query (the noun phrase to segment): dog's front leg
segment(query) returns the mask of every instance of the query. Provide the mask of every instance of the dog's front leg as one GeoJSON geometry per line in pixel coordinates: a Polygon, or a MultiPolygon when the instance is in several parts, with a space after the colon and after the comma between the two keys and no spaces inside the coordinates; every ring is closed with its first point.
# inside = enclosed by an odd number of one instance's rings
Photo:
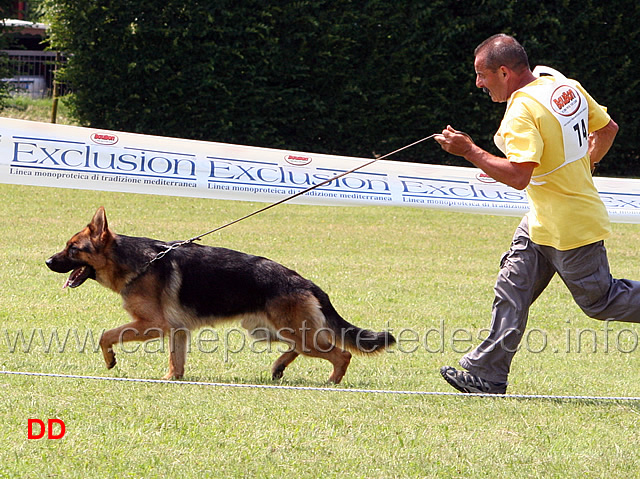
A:
{"type": "Polygon", "coordinates": [[[100,339],[100,346],[108,369],[113,368],[117,364],[115,353],[113,349],[113,345],[131,341],[145,341],[162,336],[163,332],[162,329],[156,328],[151,326],[147,327],[139,321],[134,322],[106,331],[102,335],[100,339]]]}

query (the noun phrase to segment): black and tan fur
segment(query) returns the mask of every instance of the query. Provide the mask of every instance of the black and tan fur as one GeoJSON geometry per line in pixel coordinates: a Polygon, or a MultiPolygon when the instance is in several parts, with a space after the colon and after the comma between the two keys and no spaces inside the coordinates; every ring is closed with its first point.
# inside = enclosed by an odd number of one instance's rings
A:
{"type": "Polygon", "coordinates": [[[378,333],[353,326],[338,314],[324,291],[295,272],[271,260],[228,249],[204,246],[190,243],[170,251],[167,255],[149,264],[153,258],[172,244],[156,240],[115,234],[109,228],[103,207],[96,212],[90,224],[70,239],[62,251],[50,257],[45,263],[52,270],[59,273],[72,272],[64,286],[77,287],[90,278],[122,295],[124,308],[132,318],[132,322],[106,332],[101,336],[100,344],[108,369],[116,365],[114,345],[128,341],[144,341],[164,336],[170,338],[169,370],[164,379],[183,378],[190,330],[230,320],[240,320],[243,327],[253,334],[288,343],[290,347],[273,364],[272,377],[280,380],[286,367],[300,354],[327,359],[334,368],[329,380],[337,384],[341,381],[351,360],[351,352],[375,353],[396,342],[389,332],[378,333]]]}

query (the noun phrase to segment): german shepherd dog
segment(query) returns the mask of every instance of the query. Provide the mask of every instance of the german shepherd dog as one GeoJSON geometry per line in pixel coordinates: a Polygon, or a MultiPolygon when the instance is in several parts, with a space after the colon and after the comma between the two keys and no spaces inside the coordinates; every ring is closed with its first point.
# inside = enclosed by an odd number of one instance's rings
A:
{"type": "Polygon", "coordinates": [[[337,384],[341,381],[351,360],[351,353],[344,349],[360,353],[377,353],[396,342],[389,332],[374,332],[351,325],[336,312],[326,293],[313,283],[291,270],[271,260],[228,249],[188,243],[167,252],[165,256],[155,259],[158,255],[177,243],[115,234],[109,229],[104,208],[100,207],[89,224],[69,240],[62,251],[50,257],[45,264],[56,273],[71,273],[63,287],[76,288],[90,278],[122,295],[124,308],[132,318],[132,322],[103,333],[99,342],[108,369],[116,365],[114,345],[128,341],[144,341],[169,335],[170,341],[169,369],[164,379],[183,378],[190,331],[206,325],[212,325],[231,320],[241,320],[241,325],[258,339],[284,341],[290,346],[272,365],[273,380],[281,379],[285,369],[299,354],[326,359],[334,366],[329,380],[337,384]]]}

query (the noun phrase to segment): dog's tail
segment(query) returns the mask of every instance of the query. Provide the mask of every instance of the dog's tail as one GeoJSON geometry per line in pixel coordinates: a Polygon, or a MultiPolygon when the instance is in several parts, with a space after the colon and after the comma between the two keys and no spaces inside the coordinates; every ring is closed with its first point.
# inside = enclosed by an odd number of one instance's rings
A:
{"type": "Polygon", "coordinates": [[[392,334],[388,331],[378,332],[360,328],[350,323],[340,316],[333,306],[329,299],[328,295],[318,288],[314,293],[319,301],[328,326],[335,334],[335,344],[356,353],[367,354],[372,354],[379,353],[390,346],[395,344],[396,340],[392,334]]]}

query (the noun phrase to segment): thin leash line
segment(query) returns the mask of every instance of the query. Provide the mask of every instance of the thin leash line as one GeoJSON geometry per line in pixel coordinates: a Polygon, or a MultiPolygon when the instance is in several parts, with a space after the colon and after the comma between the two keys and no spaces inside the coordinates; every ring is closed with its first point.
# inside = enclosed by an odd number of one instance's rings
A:
{"type": "Polygon", "coordinates": [[[315,189],[330,183],[347,175],[355,172],[378,161],[382,160],[425,141],[433,138],[440,133],[435,133],[395,150],[380,157],[375,158],[354,168],[327,179],[321,182],[266,206],[244,216],[184,241],[179,243],[173,244],[174,248],[189,243],[200,240],[205,236],[242,221],[267,210],[305,194],[315,189]]]}
{"type": "Polygon", "coordinates": [[[87,380],[94,380],[118,382],[139,383],[162,384],[181,386],[201,386],[227,388],[261,389],[322,392],[372,394],[419,396],[440,396],[474,398],[533,399],[556,400],[603,401],[619,402],[628,401],[640,401],[640,397],[614,396],[555,395],[505,394],[445,392],[398,390],[364,389],[354,388],[335,388],[303,386],[268,385],[228,383],[154,379],[108,377],[100,376],[74,375],[51,373],[7,371],[2,370],[0,374],[16,376],[41,377],[87,380]]]}
{"type": "Polygon", "coordinates": [[[347,175],[355,172],[363,168],[425,141],[433,138],[440,133],[435,133],[395,150],[380,157],[375,158],[356,167],[321,182],[280,200],[220,226],[186,240],[177,242],[167,246],[164,250],[161,251],[148,262],[142,272],[146,271],[151,264],[167,255],[171,251],[180,247],[200,240],[204,237],[252,217],[293,199],[303,195],[315,189],[330,183],[347,175]]]}

